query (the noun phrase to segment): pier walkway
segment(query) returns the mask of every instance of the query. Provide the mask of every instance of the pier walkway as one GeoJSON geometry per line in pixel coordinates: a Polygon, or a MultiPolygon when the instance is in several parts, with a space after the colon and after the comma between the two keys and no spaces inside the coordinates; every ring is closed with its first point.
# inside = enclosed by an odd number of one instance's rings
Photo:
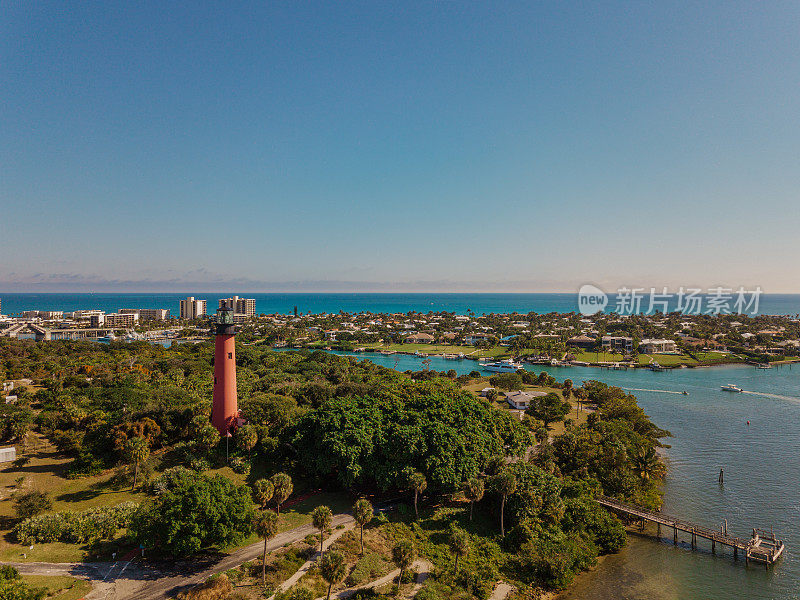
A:
{"type": "Polygon", "coordinates": [[[746,563],[752,560],[769,566],[775,563],[780,557],[784,549],[784,542],[775,538],[774,533],[757,529],[753,529],[752,537],[748,540],[729,535],[724,531],[717,531],[693,524],[659,512],[649,510],[642,507],[627,503],[605,496],[600,496],[595,500],[603,506],[612,510],[634,517],[639,520],[652,522],[658,525],[659,533],[662,525],[674,529],[673,541],[677,544],[679,530],[691,534],[691,547],[696,549],[698,537],[710,540],[712,545],[712,553],[716,550],[717,543],[733,548],[735,560],[740,550],[744,555],[746,563]]]}

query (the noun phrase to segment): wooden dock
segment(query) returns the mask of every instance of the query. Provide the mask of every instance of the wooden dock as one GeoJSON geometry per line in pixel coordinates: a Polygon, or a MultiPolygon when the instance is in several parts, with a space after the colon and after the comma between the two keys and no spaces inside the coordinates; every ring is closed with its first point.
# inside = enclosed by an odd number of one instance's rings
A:
{"type": "Polygon", "coordinates": [[[746,565],[751,560],[764,564],[768,567],[776,562],[782,554],[784,549],[784,543],[776,538],[771,531],[754,529],[750,539],[744,539],[729,535],[726,531],[717,531],[693,524],[659,512],[649,510],[642,507],[627,503],[605,496],[598,496],[597,502],[608,509],[634,517],[639,520],[652,522],[658,525],[659,534],[662,525],[673,529],[673,542],[677,544],[679,530],[691,534],[691,546],[694,550],[697,546],[697,538],[703,538],[711,541],[712,552],[715,552],[717,543],[733,548],[734,559],[737,559],[740,551],[743,553],[746,565]]]}

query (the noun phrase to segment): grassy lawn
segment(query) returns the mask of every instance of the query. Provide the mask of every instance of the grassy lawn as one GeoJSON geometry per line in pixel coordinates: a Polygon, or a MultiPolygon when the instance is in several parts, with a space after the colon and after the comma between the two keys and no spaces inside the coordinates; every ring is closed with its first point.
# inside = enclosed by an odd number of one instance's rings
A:
{"type": "MultiPolygon", "coordinates": [[[[119,489],[111,486],[113,471],[109,470],[101,475],[71,479],[66,478],[67,467],[71,460],[59,454],[50,445],[46,446],[39,440],[40,451],[27,455],[28,461],[22,466],[8,465],[0,471],[0,560],[30,562],[77,562],[90,558],[90,546],[60,542],[36,544],[31,548],[17,543],[11,531],[17,522],[13,507],[12,496],[15,492],[35,489],[48,492],[53,502],[53,512],[68,510],[82,510],[92,507],[114,505],[127,501],[145,502],[147,496],[139,491],[133,492],[129,486],[119,489]],[[23,478],[21,487],[18,482],[19,478],[23,478]]],[[[296,503],[290,497],[287,507],[281,511],[279,526],[280,531],[291,529],[311,521],[311,513],[318,504],[327,504],[335,513],[349,512],[353,501],[346,493],[322,493],[310,496],[296,503]]],[[[248,478],[226,466],[207,471],[208,475],[220,474],[240,485],[247,483],[248,478]]],[[[258,539],[254,535],[244,541],[242,546],[254,542],[258,539]]],[[[109,553],[118,549],[110,545],[101,552],[109,553]]],[[[300,491],[295,497],[305,495],[300,491]]]]}
{"type": "Polygon", "coordinates": [[[742,362],[742,359],[732,354],[709,351],[707,352],[696,352],[695,355],[701,364],[731,363],[736,362],[742,362]]]}
{"type": "Polygon", "coordinates": [[[140,502],[146,497],[141,493],[133,493],[130,488],[118,489],[112,488],[109,481],[114,474],[111,470],[100,475],[75,479],[66,479],[66,470],[70,459],[64,457],[49,446],[32,454],[25,455],[30,459],[22,466],[7,465],[0,473],[0,560],[56,562],[72,562],[87,558],[88,547],[75,544],[57,543],[36,544],[33,549],[17,544],[10,531],[16,523],[11,496],[16,492],[36,489],[48,492],[53,502],[53,511],[82,510],[91,507],[113,505],[130,500],[140,502]],[[19,478],[23,478],[21,486],[16,483],[19,478]]]}
{"type": "Polygon", "coordinates": [[[697,364],[697,361],[686,355],[660,354],[643,354],[638,357],[639,364],[646,365],[656,362],[662,366],[666,366],[668,367],[680,365],[680,364],[693,365],[697,364]]]}
{"type": "Polygon", "coordinates": [[[77,600],[84,597],[91,589],[91,585],[87,581],[67,576],[54,576],[24,575],[23,579],[30,587],[47,589],[47,598],[55,600],[77,600]]]}
{"type": "Polygon", "coordinates": [[[618,362],[623,359],[623,355],[617,353],[597,352],[575,351],[570,352],[575,355],[576,360],[580,361],[593,363],[598,362],[618,362]]]}

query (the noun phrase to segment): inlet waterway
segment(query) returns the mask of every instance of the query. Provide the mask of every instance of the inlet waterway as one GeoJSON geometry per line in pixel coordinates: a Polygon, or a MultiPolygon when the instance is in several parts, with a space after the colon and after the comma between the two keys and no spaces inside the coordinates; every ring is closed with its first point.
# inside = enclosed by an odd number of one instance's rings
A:
{"type": "MultiPolygon", "coordinates": [[[[595,570],[581,575],[563,598],[571,600],[642,599],[652,600],[757,598],[781,600],[800,599],[800,479],[800,363],[761,370],[745,366],[714,367],[654,372],[644,369],[620,371],[586,367],[546,368],[559,381],[569,377],[577,385],[592,378],[630,390],[654,422],[674,435],[663,441],[671,446],[664,451],[669,470],[664,486],[664,512],[715,529],[727,519],[729,533],[749,539],[753,527],[773,530],[787,544],[783,559],[773,568],[733,561],[731,550],[718,547],[713,555],[709,543],[701,540],[697,551],[690,550],[688,534],[679,534],[680,544],[673,546],[672,531],[662,530],[662,539],[656,539],[654,530],[629,537],[628,546],[618,554],[604,558],[595,570]],[[744,393],[723,392],[719,387],[732,382],[742,388],[744,393]],[[720,469],[724,469],[724,485],[717,483],[720,469]]],[[[404,371],[423,369],[421,358],[408,355],[359,354],[336,352],[404,371]]],[[[475,361],[431,358],[430,368],[438,371],[453,369],[461,375],[480,368],[475,361]]],[[[543,368],[526,364],[527,369],[538,372],[543,368]]]]}

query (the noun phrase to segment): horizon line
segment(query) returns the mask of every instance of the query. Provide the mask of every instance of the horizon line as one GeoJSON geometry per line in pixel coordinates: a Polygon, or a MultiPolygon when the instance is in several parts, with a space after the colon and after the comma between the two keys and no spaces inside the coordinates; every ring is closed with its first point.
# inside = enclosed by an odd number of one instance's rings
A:
{"type": "MultiPolygon", "coordinates": [[[[0,299],[5,295],[42,294],[82,294],[86,295],[101,294],[148,294],[167,295],[230,294],[248,294],[267,295],[271,294],[292,295],[330,295],[334,294],[343,295],[370,294],[383,295],[401,294],[408,295],[428,295],[432,294],[453,295],[578,295],[580,291],[445,291],[438,290],[424,291],[398,291],[375,290],[370,291],[360,290],[356,291],[326,290],[303,291],[293,290],[254,291],[250,290],[236,292],[229,290],[176,291],[131,290],[123,291],[85,291],[63,290],[35,291],[0,291],[0,299]]],[[[761,292],[761,296],[800,295],[800,291],[796,292],[761,292]]],[[[619,290],[613,290],[606,293],[614,296],[619,290]]],[[[649,293],[645,287],[641,294],[646,295],[649,293]]],[[[702,295],[708,295],[707,290],[703,290],[702,295]]]]}

